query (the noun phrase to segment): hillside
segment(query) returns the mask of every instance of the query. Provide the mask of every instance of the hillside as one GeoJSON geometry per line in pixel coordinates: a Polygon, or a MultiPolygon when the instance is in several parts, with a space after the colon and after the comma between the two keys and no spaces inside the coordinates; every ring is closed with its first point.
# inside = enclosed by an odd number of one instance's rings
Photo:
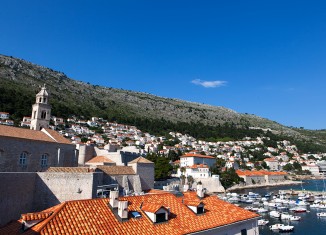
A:
{"type": "MultiPolygon", "coordinates": [[[[167,124],[176,124],[181,122],[189,126],[194,125],[200,125],[210,127],[215,127],[223,125],[231,125],[236,128],[246,128],[250,127],[261,128],[271,128],[275,134],[287,135],[298,138],[304,138],[305,134],[302,130],[292,129],[281,125],[273,121],[253,115],[238,113],[234,111],[223,107],[213,106],[190,102],[174,99],[155,96],[150,94],[94,85],[70,79],[64,73],[55,71],[23,60],[1,55],[0,56],[0,96],[1,100],[0,107],[0,111],[10,112],[15,120],[19,120],[24,116],[29,116],[31,111],[31,106],[34,102],[35,95],[44,83],[51,93],[52,114],[61,117],[67,117],[71,115],[83,116],[86,118],[93,116],[100,116],[109,120],[130,124],[136,124],[140,122],[139,120],[145,120],[151,125],[161,126],[164,129],[168,129],[167,124]]],[[[316,142],[325,141],[320,135],[314,135],[315,131],[309,131],[309,138],[317,137],[313,140],[316,142]]]]}

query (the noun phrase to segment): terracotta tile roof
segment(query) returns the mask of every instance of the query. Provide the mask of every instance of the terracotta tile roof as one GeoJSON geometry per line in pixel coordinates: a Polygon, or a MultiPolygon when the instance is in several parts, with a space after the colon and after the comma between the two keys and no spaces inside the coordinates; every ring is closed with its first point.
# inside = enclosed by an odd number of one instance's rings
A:
{"type": "Polygon", "coordinates": [[[97,170],[98,169],[109,175],[135,175],[135,172],[131,166],[97,166],[97,170]]]}
{"type": "Polygon", "coordinates": [[[188,206],[195,206],[196,207],[200,205],[201,204],[203,203],[199,200],[184,200],[183,203],[188,206]]]}
{"type": "Polygon", "coordinates": [[[32,140],[37,141],[43,141],[50,142],[68,144],[72,144],[69,140],[65,138],[55,131],[48,129],[43,129],[42,131],[38,131],[29,129],[14,127],[7,126],[3,125],[0,125],[0,136],[15,138],[32,140]],[[45,133],[48,132],[48,134],[45,133]]]}
{"type": "Polygon", "coordinates": [[[145,192],[148,194],[163,194],[170,193],[170,192],[158,189],[151,189],[145,192]]]}
{"type": "Polygon", "coordinates": [[[128,201],[128,211],[138,211],[141,217],[136,219],[130,217],[127,221],[121,222],[117,219],[108,206],[109,199],[97,199],[68,201],[46,210],[46,212],[53,212],[50,216],[28,230],[24,232],[20,232],[22,220],[11,223],[0,229],[0,234],[12,235],[17,233],[25,235],[36,234],[44,235],[57,234],[141,234],[167,234],[172,235],[187,234],[210,229],[250,219],[258,219],[259,215],[218,199],[216,196],[208,196],[203,199],[205,206],[205,212],[201,216],[197,216],[185,205],[181,202],[173,194],[156,194],[154,195],[132,196],[119,198],[119,200],[128,201]],[[167,222],[160,224],[155,224],[146,216],[144,211],[139,208],[143,205],[151,204],[164,205],[164,207],[169,207],[171,213],[167,222]]]}
{"type": "Polygon", "coordinates": [[[190,157],[203,158],[215,159],[216,158],[212,156],[197,154],[190,153],[180,156],[180,158],[190,157]]]}
{"type": "Polygon", "coordinates": [[[45,219],[49,217],[52,213],[53,212],[39,212],[37,213],[31,213],[23,214],[21,215],[21,219],[25,221],[38,220],[45,219]]]}
{"type": "Polygon", "coordinates": [[[97,156],[88,161],[85,163],[115,163],[115,162],[111,160],[104,156],[97,156]]]}
{"type": "Polygon", "coordinates": [[[273,175],[287,175],[287,173],[285,172],[275,172],[260,170],[262,171],[251,171],[247,170],[243,171],[241,170],[237,170],[236,173],[240,176],[256,176],[273,175]]]}
{"type": "Polygon", "coordinates": [[[160,204],[154,203],[150,203],[146,202],[148,203],[144,203],[141,208],[141,210],[148,212],[155,213],[160,209],[163,207],[164,209],[164,206],[160,204]]]}
{"type": "Polygon", "coordinates": [[[85,173],[93,171],[90,168],[86,167],[50,167],[45,171],[48,172],[55,172],[72,173],[85,173]]]}
{"type": "Polygon", "coordinates": [[[274,158],[267,158],[265,159],[264,160],[264,161],[269,162],[278,162],[278,160],[274,158]]]}
{"type": "Polygon", "coordinates": [[[137,158],[132,161],[128,162],[129,163],[146,163],[155,164],[153,162],[143,157],[139,157],[137,158]]]}
{"type": "Polygon", "coordinates": [[[52,136],[55,140],[57,142],[67,144],[71,144],[71,141],[63,136],[61,135],[57,132],[51,129],[42,129],[41,131],[45,132],[46,134],[46,132],[52,136]]]}

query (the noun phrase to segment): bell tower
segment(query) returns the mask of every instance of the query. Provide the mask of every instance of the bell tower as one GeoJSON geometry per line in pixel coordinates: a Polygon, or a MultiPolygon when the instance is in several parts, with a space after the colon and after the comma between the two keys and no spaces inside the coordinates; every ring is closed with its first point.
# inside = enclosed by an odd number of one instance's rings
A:
{"type": "Polygon", "coordinates": [[[48,103],[49,95],[46,89],[45,84],[41,89],[41,91],[37,94],[36,95],[36,102],[32,107],[31,125],[30,129],[36,130],[40,130],[43,128],[49,128],[49,125],[51,113],[51,107],[48,103]]]}

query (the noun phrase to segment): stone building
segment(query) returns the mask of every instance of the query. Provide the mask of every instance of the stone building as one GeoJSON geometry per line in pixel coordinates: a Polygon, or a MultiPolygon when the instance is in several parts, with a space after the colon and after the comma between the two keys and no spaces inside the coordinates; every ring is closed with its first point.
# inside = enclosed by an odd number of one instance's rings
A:
{"type": "Polygon", "coordinates": [[[14,127],[0,125],[0,172],[30,172],[43,171],[52,166],[77,166],[78,161],[75,146],[70,141],[51,129],[43,129],[40,131],[14,127]]]}
{"type": "Polygon", "coordinates": [[[36,96],[36,101],[34,105],[32,107],[32,112],[30,129],[35,130],[40,130],[43,128],[49,128],[49,123],[51,115],[51,107],[48,102],[49,102],[49,95],[44,85],[41,90],[36,96]]]}
{"type": "Polygon", "coordinates": [[[76,148],[70,141],[51,129],[48,130],[51,111],[51,107],[48,102],[49,95],[45,87],[42,87],[41,91],[36,96],[36,102],[33,106],[32,110],[31,129],[20,128],[0,125],[0,172],[30,172],[43,171],[52,166],[77,166],[78,162],[76,148]]]}
{"type": "Polygon", "coordinates": [[[129,163],[128,166],[102,165],[87,167],[51,167],[45,172],[0,172],[0,178],[4,181],[0,185],[1,198],[0,203],[0,211],[5,211],[8,213],[0,213],[0,227],[13,219],[17,219],[23,213],[42,210],[59,204],[69,200],[77,200],[97,198],[103,196],[103,189],[107,190],[107,192],[113,190],[106,188],[116,184],[120,195],[132,194],[133,195],[139,195],[148,190],[152,189],[154,185],[154,164],[146,159],[140,158],[129,163]]]}

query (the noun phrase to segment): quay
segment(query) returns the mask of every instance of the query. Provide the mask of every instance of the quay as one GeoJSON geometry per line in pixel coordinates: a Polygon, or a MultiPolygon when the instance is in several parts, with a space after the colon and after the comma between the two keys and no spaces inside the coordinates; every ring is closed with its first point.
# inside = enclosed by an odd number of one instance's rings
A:
{"type": "Polygon", "coordinates": [[[295,195],[303,194],[315,196],[320,195],[326,195],[326,192],[324,191],[319,191],[303,190],[296,190],[290,189],[288,190],[279,190],[280,194],[295,195]]]}

